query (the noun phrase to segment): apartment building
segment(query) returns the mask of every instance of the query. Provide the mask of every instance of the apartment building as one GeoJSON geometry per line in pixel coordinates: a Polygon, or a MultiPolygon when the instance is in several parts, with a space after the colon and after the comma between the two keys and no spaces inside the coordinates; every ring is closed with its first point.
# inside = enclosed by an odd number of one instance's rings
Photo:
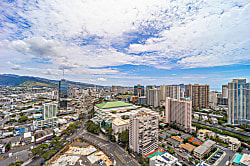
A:
{"type": "Polygon", "coordinates": [[[47,103],[43,105],[42,119],[38,119],[34,121],[33,122],[34,127],[38,129],[44,127],[52,127],[57,125],[58,121],[57,116],[56,118],[57,104],[51,103],[47,103]]]}
{"type": "Polygon", "coordinates": [[[181,91],[181,89],[179,85],[160,85],[160,99],[161,101],[165,101],[167,96],[168,97],[175,99],[180,99],[181,91]]]}
{"type": "Polygon", "coordinates": [[[192,122],[192,102],[188,100],[179,100],[166,97],[165,108],[164,118],[164,122],[169,124],[173,124],[173,123],[179,126],[180,128],[181,129],[186,131],[187,132],[191,132],[195,130],[195,128],[191,126],[192,122]]]}
{"type": "Polygon", "coordinates": [[[192,103],[192,107],[195,108],[207,108],[209,107],[208,102],[209,104],[209,85],[205,85],[193,84],[195,85],[188,84],[190,85],[185,85],[185,97],[187,97],[191,98],[192,103]]]}
{"type": "Polygon", "coordinates": [[[148,89],[147,100],[147,104],[153,106],[153,107],[157,107],[160,106],[160,90],[156,89],[150,89],[149,91],[148,89]]]}
{"type": "Polygon", "coordinates": [[[152,151],[156,149],[158,149],[158,116],[154,114],[148,113],[144,111],[140,111],[137,113],[132,115],[131,113],[130,117],[129,128],[129,146],[133,151],[143,155],[147,154],[152,151]]]}
{"type": "Polygon", "coordinates": [[[203,141],[207,140],[206,139],[206,137],[211,138],[215,138],[216,136],[217,135],[213,132],[209,130],[205,129],[201,129],[199,130],[198,130],[197,134],[197,138],[203,141]]]}
{"type": "Polygon", "coordinates": [[[241,146],[241,142],[236,138],[228,136],[220,135],[218,135],[218,138],[223,142],[228,144],[229,145],[228,148],[229,149],[236,152],[239,148],[241,146]]]}
{"type": "Polygon", "coordinates": [[[199,159],[201,159],[205,157],[205,155],[207,155],[215,146],[216,144],[217,143],[211,140],[208,140],[201,145],[195,149],[194,149],[193,153],[194,151],[194,156],[199,159]]]}

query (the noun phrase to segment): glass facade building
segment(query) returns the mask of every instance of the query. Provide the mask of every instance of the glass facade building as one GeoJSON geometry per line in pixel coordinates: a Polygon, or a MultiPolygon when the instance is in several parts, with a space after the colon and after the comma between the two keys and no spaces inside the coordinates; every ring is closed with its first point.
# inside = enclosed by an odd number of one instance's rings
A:
{"type": "Polygon", "coordinates": [[[62,109],[67,109],[67,105],[68,89],[68,84],[65,79],[61,79],[63,80],[59,81],[59,108],[62,109]]]}
{"type": "Polygon", "coordinates": [[[145,95],[144,92],[144,86],[143,86],[139,84],[137,85],[135,85],[134,88],[134,96],[136,96],[140,97],[145,95]]]}
{"type": "Polygon", "coordinates": [[[249,113],[250,115],[250,109],[249,105],[250,99],[249,100],[250,94],[250,87],[249,83],[246,83],[246,79],[233,79],[233,81],[229,83],[228,84],[228,109],[229,107],[228,114],[228,123],[233,124],[250,124],[250,118],[249,113]]]}

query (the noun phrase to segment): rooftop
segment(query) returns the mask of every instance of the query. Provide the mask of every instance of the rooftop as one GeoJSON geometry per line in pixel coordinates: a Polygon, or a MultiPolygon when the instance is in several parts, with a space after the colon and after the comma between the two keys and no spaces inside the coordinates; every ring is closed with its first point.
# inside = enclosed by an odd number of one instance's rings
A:
{"type": "Polygon", "coordinates": [[[201,154],[205,153],[207,149],[211,148],[214,144],[215,144],[217,143],[211,140],[208,140],[194,150],[196,152],[201,154]]]}
{"type": "Polygon", "coordinates": [[[171,138],[180,142],[183,142],[184,140],[176,136],[172,136],[171,138]]]}
{"type": "Polygon", "coordinates": [[[240,161],[243,155],[239,154],[237,154],[234,159],[233,162],[233,163],[240,164],[240,161]]]}
{"type": "Polygon", "coordinates": [[[103,109],[112,108],[119,107],[132,106],[132,104],[123,102],[121,101],[115,101],[111,102],[105,102],[100,104],[96,104],[96,106],[103,109]]]}
{"type": "Polygon", "coordinates": [[[150,158],[154,157],[155,156],[159,156],[163,154],[164,152],[162,150],[158,149],[155,150],[145,155],[145,157],[150,158]]]}
{"type": "Polygon", "coordinates": [[[202,145],[204,143],[202,141],[197,138],[193,137],[188,140],[188,141],[197,145],[202,145]]]}
{"type": "Polygon", "coordinates": [[[194,146],[188,143],[184,144],[182,144],[179,146],[186,150],[190,152],[191,152],[197,147],[195,146],[194,146]]]}
{"type": "Polygon", "coordinates": [[[240,163],[244,165],[250,166],[250,155],[248,154],[243,154],[242,158],[240,159],[240,163]]]}

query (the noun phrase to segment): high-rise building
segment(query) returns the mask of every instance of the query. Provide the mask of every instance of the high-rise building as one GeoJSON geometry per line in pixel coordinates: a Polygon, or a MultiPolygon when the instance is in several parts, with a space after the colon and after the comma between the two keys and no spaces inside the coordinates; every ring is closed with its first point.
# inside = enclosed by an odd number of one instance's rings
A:
{"type": "Polygon", "coordinates": [[[180,85],[160,85],[160,100],[163,101],[167,98],[165,97],[168,97],[176,99],[180,99],[180,85]]]}
{"type": "Polygon", "coordinates": [[[185,97],[191,98],[192,103],[192,107],[195,108],[208,108],[209,98],[209,85],[205,85],[193,84],[195,85],[188,84],[190,85],[185,85],[185,97]]]}
{"type": "Polygon", "coordinates": [[[56,126],[58,121],[56,116],[57,106],[56,104],[52,103],[47,103],[43,105],[42,119],[40,119],[33,121],[33,124],[36,129],[42,128],[45,127],[51,127],[56,126]]]}
{"type": "Polygon", "coordinates": [[[192,123],[192,102],[189,100],[180,100],[174,99],[167,97],[166,100],[165,104],[164,121],[169,124],[174,124],[180,127],[180,129],[184,130],[187,132],[191,132],[196,129],[191,125],[192,123]]]}
{"type": "Polygon", "coordinates": [[[221,92],[215,91],[210,91],[209,94],[209,103],[214,104],[212,105],[217,105],[218,103],[218,97],[219,99],[222,95],[221,92]]]}
{"type": "Polygon", "coordinates": [[[246,79],[233,79],[233,81],[228,83],[228,123],[233,124],[250,124],[250,83],[246,83],[246,79]]]}
{"type": "Polygon", "coordinates": [[[62,109],[67,109],[67,105],[68,89],[68,84],[66,80],[65,79],[61,79],[63,80],[59,81],[59,108],[62,109]]]}
{"type": "Polygon", "coordinates": [[[122,94],[123,92],[122,93],[123,89],[121,86],[113,85],[112,86],[112,92],[114,92],[116,94],[122,94]]]}
{"type": "Polygon", "coordinates": [[[150,89],[148,90],[147,99],[147,104],[152,106],[156,107],[160,106],[160,90],[156,89],[150,89]]]}
{"type": "Polygon", "coordinates": [[[228,85],[222,85],[222,97],[224,98],[228,98],[228,85]]]}
{"type": "Polygon", "coordinates": [[[147,85],[146,88],[146,97],[147,95],[149,90],[151,89],[155,89],[157,87],[154,85],[147,85]]]}
{"type": "Polygon", "coordinates": [[[139,84],[137,85],[135,85],[134,88],[134,96],[135,96],[139,97],[144,96],[144,86],[143,86],[139,84]]]}
{"type": "Polygon", "coordinates": [[[144,111],[141,111],[136,114],[132,114],[130,115],[129,128],[129,146],[133,151],[143,155],[143,156],[156,149],[158,149],[158,116],[144,111]]]}

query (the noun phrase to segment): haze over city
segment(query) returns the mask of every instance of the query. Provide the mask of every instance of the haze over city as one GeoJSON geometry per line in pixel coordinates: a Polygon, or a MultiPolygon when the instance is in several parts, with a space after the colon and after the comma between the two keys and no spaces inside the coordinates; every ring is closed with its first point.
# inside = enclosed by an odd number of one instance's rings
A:
{"type": "Polygon", "coordinates": [[[167,84],[194,83],[209,84],[211,89],[221,90],[221,85],[229,82],[233,78],[245,78],[250,79],[249,55],[250,51],[250,4],[248,0],[234,1],[213,0],[207,1],[159,1],[139,0],[135,1],[107,0],[94,1],[90,0],[83,1],[79,0],[70,1],[62,0],[25,1],[25,0],[12,1],[2,0],[0,4],[0,56],[1,60],[0,73],[4,73],[33,76],[60,80],[62,76],[63,69],[68,80],[105,85],[115,85],[132,86],[138,83],[145,84],[167,84]]]}

